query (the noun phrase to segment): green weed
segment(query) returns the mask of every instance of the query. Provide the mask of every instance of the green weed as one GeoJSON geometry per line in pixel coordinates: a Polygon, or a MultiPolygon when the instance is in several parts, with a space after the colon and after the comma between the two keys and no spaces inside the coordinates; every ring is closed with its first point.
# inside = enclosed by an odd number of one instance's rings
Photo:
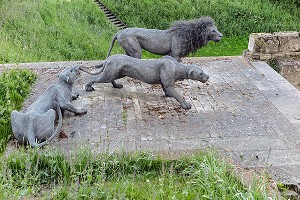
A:
{"type": "Polygon", "coordinates": [[[45,149],[39,151],[32,149],[25,150],[19,149],[0,161],[0,189],[1,193],[4,198],[10,197],[19,199],[26,198],[53,199],[60,199],[64,198],[69,199],[268,199],[268,194],[266,188],[262,182],[253,183],[249,188],[244,186],[232,173],[233,169],[230,165],[209,151],[197,153],[193,156],[170,160],[155,157],[148,153],[140,152],[133,154],[120,153],[104,154],[93,154],[88,150],[81,150],[67,156],[56,150],[45,149]]]}
{"type": "Polygon", "coordinates": [[[0,74],[0,154],[4,151],[7,143],[12,133],[11,126],[10,117],[12,110],[20,110],[23,102],[29,93],[31,85],[34,83],[37,77],[34,73],[28,70],[24,69],[20,70],[16,69],[12,69],[14,70],[5,71],[0,74]]]}

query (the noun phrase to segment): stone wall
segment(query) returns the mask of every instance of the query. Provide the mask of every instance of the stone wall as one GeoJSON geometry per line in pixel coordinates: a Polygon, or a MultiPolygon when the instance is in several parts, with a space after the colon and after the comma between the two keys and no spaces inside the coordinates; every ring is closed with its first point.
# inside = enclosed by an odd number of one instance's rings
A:
{"type": "Polygon", "coordinates": [[[298,60],[280,60],[276,61],[277,65],[276,67],[279,73],[287,80],[298,89],[300,90],[300,61],[298,60]]]}
{"type": "Polygon", "coordinates": [[[249,38],[248,50],[244,52],[244,56],[252,59],[263,60],[267,61],[273,59],[279,60],[294,59],[300,59],[300,32],[293,31],[295,32],[276,32],[272,34],[270,33],[252,33],[249,38]]]}
{"type": "Polygon", "coordinates": [[[276,32],[272,34],[270,33],[252,33],[249,38],[248,49],[244,52],[244,56],[249,59],[254,60],[262,60],[267,62],[277,71],[292,84],[297,88],[300,89],[300,32],[293,31],[295,32],[276,32]]]}

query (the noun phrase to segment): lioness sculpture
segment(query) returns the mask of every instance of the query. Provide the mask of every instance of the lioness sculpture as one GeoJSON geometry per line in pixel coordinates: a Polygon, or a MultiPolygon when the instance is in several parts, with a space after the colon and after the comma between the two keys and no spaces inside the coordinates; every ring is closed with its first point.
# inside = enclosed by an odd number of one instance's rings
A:
{"type": "Polygon", "coordinates": [[[198,80],[204,83],[209,79],[209,76],[202,71],[198,66],[194,65],[188,65],[182,64],[178,62],[173,57],[167,56],[162,57],[164,58],[153,60],[143,60],[123,55],[116,54],[111,56],[102,64],[102,68],[100,72],[95,73],[91,73],[81,67],[80,69],[88,73],[93,75],[88,82],[85,87],[86,91],[92,91],[95,89],[91,86],[95,83],[107,83],[111,82],[115,88],[121,88],[124,86],[121,84],[116,84],[115,80],[122,78],[126,76],[140,80],[149,84],[161,84],[166,96],[174,97],[180,104],[182,108],[187,109],[191,109],[191,104],[186,102],[182,96],[177,93],[174,87],[176,81],[186,79],[198,80]]]}
{"type": "Polygon", "coordinates": [[[112,40],[111,45],[108,52],[107,57],[109,57],[112,49],[114,45],[115,40],[118,40],[118,42],[129,56],[136,58],[141,58],[142,52],[142,48],[152,53],[162,55],[169,55],[175,58],[179,62],[181,61],[181,57],[183,57],[192,52],[194,52],[198,49],[204,46],[211,40],[218,42],[220,41],[223,35],[218,30],[214,23],[213,19],[209,17],[202,17],[202,18],[186,21],[178,21],[173,24],[169,29],[165,30],[150,29],[136,28],[128,28],[121,30],[115,34],[112,40]]]}
{"type": "Polygon", "coordinates": [[[11,113],[12,127],[13,133],[18,142],[18,143],[25,144],[29,143],[33,147],[40,147],[44,145],[53,138],[61,131],[62,123],[62,114],[65,109],[76,114],[86,114],[87,110],[83,108],[76,108],[71,104],[71,100],[75,99],[80,95],[76,94],[72,95],[72,86],[74,82],[79,74],[79,66],[65,69],[60,73],[58,83],[50,86],[46,90],[39,98],[28,107],[25,113],[22,113],[15,110],[11,113]],[[55,119],[58,114],[58,124],[56,129],[54,131],[55,125],[55,119]]]}

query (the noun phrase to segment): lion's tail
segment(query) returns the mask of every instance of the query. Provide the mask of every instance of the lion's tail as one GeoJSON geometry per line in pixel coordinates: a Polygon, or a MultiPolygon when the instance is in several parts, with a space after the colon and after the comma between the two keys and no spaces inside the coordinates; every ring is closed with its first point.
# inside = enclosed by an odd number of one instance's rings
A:
{"type": "Polygon", "coordinates": [[[114,36],[111,43],[109,50],[107,54],[106,59],[110,56],[111,51],[118,36],[118,31],[114,36]]]}
{"type": "MultiPolygon", "coordinates": [[[[95,75],[100,74],[103,70],[103,68],[98,72],[93,73],[88,71],[82,67],[80,66],[79,70],[80,69],[82,71],[91,75],[95,75]]],[[[104,66],[104,63],[103,63],[99,65],[97,65],[94,67],[100,68],[104,66]]]]}
{"type": "Polygon", "coordinates": [[[62,112],[60,107],[58,103],[57,104],[58,119],[58,121],[59,119],[58,124],[56,129],[50,137],[51,138],[46,139],[45,141],[41,143],[37,143],[36,141],[33,133],[28,135],[28,140],[31,146],[35,148],[39,148],[45,145],[46,144],[56,136],[60,133],[62,126],[62,112]]]}

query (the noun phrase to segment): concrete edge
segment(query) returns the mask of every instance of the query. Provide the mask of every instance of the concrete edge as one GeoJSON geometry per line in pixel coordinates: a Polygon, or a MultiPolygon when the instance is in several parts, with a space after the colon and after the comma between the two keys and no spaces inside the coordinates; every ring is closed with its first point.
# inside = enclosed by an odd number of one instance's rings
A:
{"type": "MultiPolygon", "coordinates": [[[[94,60],[86,61],[80,60],[78,61],[67,61],[47,62],[42,62],[22,63],[10,63],[0,64],[0,71],[5,70],[3,69],[23,68],[31,69],[44,68],[54,68],[69,67],[73,65],[76,65],[81,64],[87,66],[99,65],[100,64],[104,62],[104,60],[94,60]]],[[[220,56],[216,57],[187,57],[183,58],[183,62],[188,62],[192,60],[206,61],[219,60],[230,60],[239,57],[243,57],[241,56],[220,56]]]]}
{"type": "Polygon", "coordinates": [[[42,62],[24,63],[14,63],[0,64],[0,71],[7,69],[22,68],[33,69],[50,68],[56,68],[69,67],[75,65],[81,65],[89,66],[98,65],[104,62],[103,60],[93,60],[89,61],[67,61],[49,62],[42,62]]]}

